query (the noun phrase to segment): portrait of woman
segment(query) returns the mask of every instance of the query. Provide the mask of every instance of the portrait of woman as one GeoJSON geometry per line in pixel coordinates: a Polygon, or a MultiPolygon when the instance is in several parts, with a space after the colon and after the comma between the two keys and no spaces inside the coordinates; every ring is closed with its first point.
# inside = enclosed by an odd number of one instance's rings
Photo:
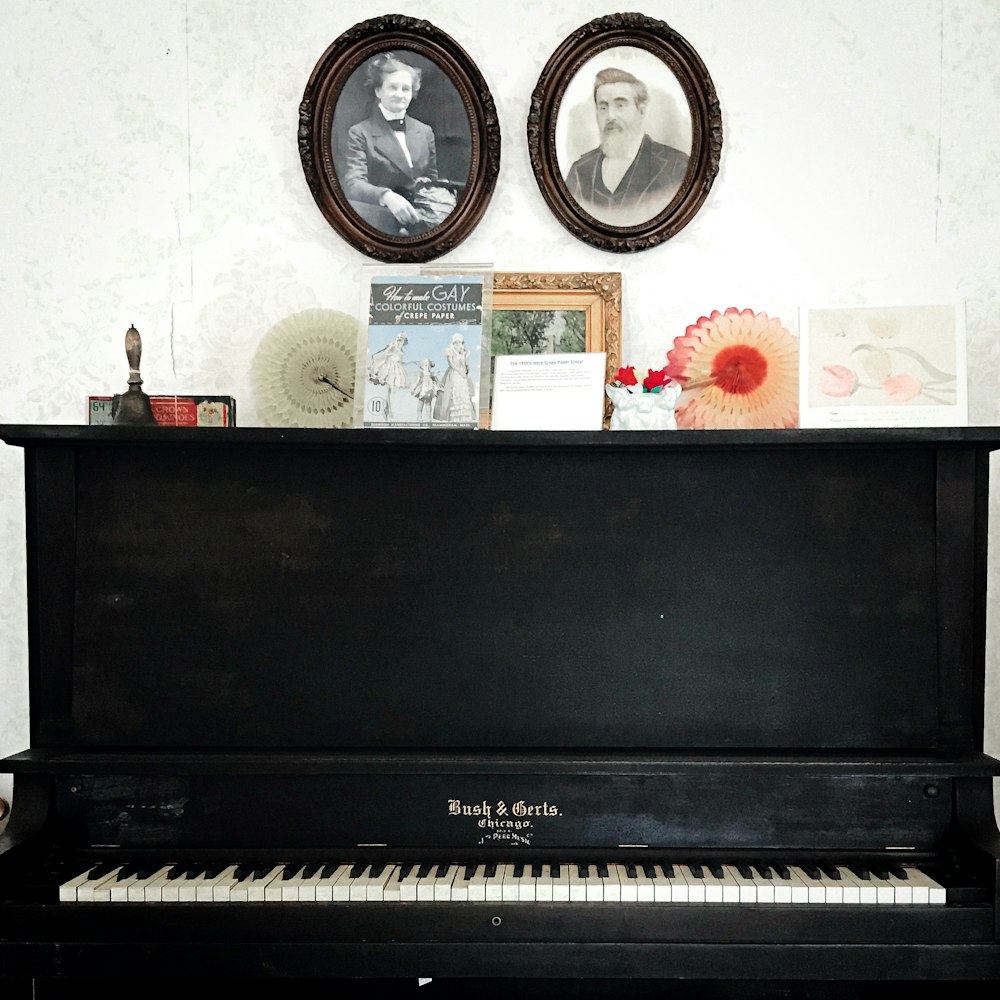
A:
{"type": "Polygon", "coordinates": [[[332,134],[333,153],[339,182],[353,210],[381,232],[395,236],[414,235],[429,231],[444,221],[456,206],[464,188],[470,169],[471,134],[465,111],[453,85],[433,63],[415,53],[400,50],[381,53],[365,62],[349,79],[334,111],[332,134]]]}

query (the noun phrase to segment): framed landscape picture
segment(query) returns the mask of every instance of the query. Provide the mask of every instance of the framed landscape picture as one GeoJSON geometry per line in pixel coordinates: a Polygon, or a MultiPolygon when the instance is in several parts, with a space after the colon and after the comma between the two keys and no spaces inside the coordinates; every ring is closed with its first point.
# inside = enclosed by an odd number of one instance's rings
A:
{"type": "MultiPolygon", "coordinates": [[[[622,307],[622,281],[620,272],[495,272],[493,279],[492,314],[490,343],[491,356],[524,354],[605,352],[608,382],[621,365],[622,307]]],[[[481,413],[480,426],[489,427],[489,407],[481,413]]]]}

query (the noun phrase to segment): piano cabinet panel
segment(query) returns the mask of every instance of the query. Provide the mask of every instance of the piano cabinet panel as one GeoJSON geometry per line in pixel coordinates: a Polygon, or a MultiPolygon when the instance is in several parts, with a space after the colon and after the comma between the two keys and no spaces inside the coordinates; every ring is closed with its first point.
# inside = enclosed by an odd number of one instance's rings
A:
{"type": "Polygon", "coordinates": [[[188,847],[301,848],[384,844],[401,847],[479,848],[498,851],[538,848],[614,848],[624,844],[657,847],[738,847],[849,850],[880,850],[893,847],[932,850],[946,843],[952,829],[952,781],[923,775],[809,775],[750,773],[740,772],[589,775],[548,773],[488,774],[191,775],[83,775],[54,778],[54,804],[59,826],[73,843],[188,847]]]}

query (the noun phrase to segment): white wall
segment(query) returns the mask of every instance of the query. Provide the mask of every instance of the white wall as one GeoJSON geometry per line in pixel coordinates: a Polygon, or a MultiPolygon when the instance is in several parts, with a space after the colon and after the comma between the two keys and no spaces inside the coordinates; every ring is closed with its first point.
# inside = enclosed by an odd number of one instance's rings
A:
{"type": "MultiPolygon", "coordinates": [[[[124,332],[132,322],[142,331],[145,390],[234,394],[241,425],[259,424],[248,376],[255,347],[270,326],[297,310],[319,306],[357,314],[359,268],[370,261],[343,242],[324,220],[303,181],[296,141],[298,106],[308,75],[329,42],[358,21],[392,12],[426,19],[452,35],[479,66],[494,96],[502,127],[502,163],[495,194],[479,227],[443,261],[492,262],[498,270],[620,270],[624,276],[624,358],[638,366],[661,366],[673,338],[704,314],[731,306],[766,311],[796,333],[798,308],[805,305],[889,305],[964,300],[967,306],[971,423],[998,424],[1000,269],[1000,61],[1000,4],[989,0],[654,0],[626,8],[667,21],[695,47],[713,78],[721,102],[725,137],[720,174],[704,208],[681,234],[648,252],[617,255],[574,241],[547,209],[531,173],[524,132],[531,93],[551,52],[572,30],[614,9],[590,0],[545,5],[525,0],[400,0],[391,4],[366,0],[0,0],[0,423],[82,423],[87,394],[124,389],[124,332]]],[[[27,747],[28,721],[21,450],[0,446],[0,755],[27,747]]]]}

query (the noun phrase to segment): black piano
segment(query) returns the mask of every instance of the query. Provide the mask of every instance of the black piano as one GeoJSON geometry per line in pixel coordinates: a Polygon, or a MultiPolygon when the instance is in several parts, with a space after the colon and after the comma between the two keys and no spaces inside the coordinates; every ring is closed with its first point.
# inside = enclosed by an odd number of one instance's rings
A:
{"type": "Polygon", "coordinates": [[[1000,763],[984,752],[988,467],[997,429],[549,433],[2,426],[0,440],[24,453],[28,567],[30,747],[0,762],[15,777],[11,815],[0,845],[0,974],[23,983],[211,977],[280,981],[516,982],[815,983],[961,982],[969,986],[1000,980],[997,829],[992,788],[1000,763]]]}

